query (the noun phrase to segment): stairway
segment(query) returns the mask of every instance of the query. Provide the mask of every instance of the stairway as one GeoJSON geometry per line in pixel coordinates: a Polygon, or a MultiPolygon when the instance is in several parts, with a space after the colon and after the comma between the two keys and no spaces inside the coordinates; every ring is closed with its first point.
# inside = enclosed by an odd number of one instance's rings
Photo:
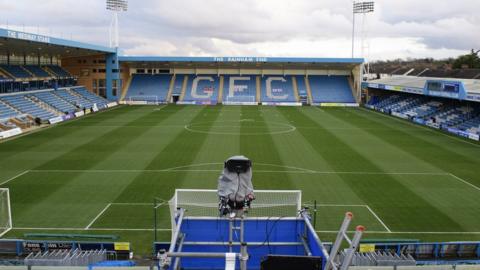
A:
{"type": "Polygon", "coordinates": [[[309,76],[305,76],[305,82],[307,93],[308,98],[308,102],[309,104],[313,104],[313,100],[310,84],[308,77],[309,76]]]}

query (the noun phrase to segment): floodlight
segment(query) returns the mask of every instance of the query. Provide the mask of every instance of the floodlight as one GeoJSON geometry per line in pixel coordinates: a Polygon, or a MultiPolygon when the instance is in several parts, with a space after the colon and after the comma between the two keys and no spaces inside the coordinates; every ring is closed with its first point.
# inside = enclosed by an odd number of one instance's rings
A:
{"type": "Polygon", "coordinates": [[[128,0],[106,0],[106,8],[107,10],[116,11],[127,11],[128,9],[128,0]]]}
{"type": "Polygon", "coordinates": [[[356,14],[363,14],[362,33],[362,57],[364,57],[363,54],[363,49],[364,35],[366,31],[364,28],[365,27],[365,23],[366,15],[369,13],[373,13],[374,11],[375,3],[372,1],[360,1],[362,2],[353,1],[353,10],[352,15],[353,13],[352,26],[352,58],[354,57],[355,45],[355,20],[356,14]]]}
{"type": "Polygon", "coordinates": [[[110,47],[118,48],[119,46],[119,35],[118,14],[120,12],[124,12],[128,10],[128,0],[106,0],[106,9],[113,12],[112,16],[112,20],[110,26],[109,32],[110,36],[110,47]]]}
{"type": "Polygon", "coordinates": [[[353,10],[354,14],[362,14],[374,12],[374,2],[354,2],[353,6],[353,10]]]}

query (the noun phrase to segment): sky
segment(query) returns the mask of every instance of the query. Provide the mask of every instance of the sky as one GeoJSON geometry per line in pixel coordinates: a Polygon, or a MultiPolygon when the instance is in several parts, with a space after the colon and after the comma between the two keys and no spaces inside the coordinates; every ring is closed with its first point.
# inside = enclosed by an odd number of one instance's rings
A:
{"type": "MultiPolygon", "coordinates": [[[[222,0],[129,0],[129,11],[120,14],[120,52],[125,55],[194,56],[251,56],[274,57],[351,57],[352,15],[352,0],[242,0],[238,1],[222,0]]],[[[375,0],[375,13],[367,15],[364,21],[362,15],[356,16],[356,57],[362,56],[370,60],[404,59],[429,57],[439,59],[466,54],[473,48],[480,49],[480,0],[375,0]],[[360,38],[363,28],[365,38],[362,45],[360,38]]],[[[108,45],[111,14],[107,11],[103,0],[0,0],[0,27],[58,37],[102,45],[108,45]]]]}

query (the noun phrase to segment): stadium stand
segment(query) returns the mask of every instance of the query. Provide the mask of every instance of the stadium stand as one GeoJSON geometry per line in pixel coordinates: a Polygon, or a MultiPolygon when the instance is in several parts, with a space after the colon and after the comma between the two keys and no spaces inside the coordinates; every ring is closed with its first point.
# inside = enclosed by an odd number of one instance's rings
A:
{"type": "Polygon", "coordinates": [[[90,108],[94,105],[93,104],[92,102],[78,95],[72,94],[69,90],[65,89],[61,89],[54,92],[57,95],[61,98],[81,109],[86,108],[90,108]]]}
{"type": "Polygon", "coordinates": [[[0,69],[5,73],[13,77],[13,78],[22,79],[27,79],[32,77],[32,75],[20,66],[16,65],[0,65],[0,69]]]}
{"type": "Polygon", "coordinates": [[[298,91],[299,96],[307,96],[307,89],[305,81],[305,76],[301,75],[295,75],[294,77],[296,78],[298,91]]]}
{"type": "Polygon", "coordinates": [[[370,99],[367,105],[375,109],[386,113],[395,115],[410,119],[416,119],[418,122],[444,129],[449,128],[455,128],[472,133],[479,134],[480,112],[480,107],[472,103],[457,103],[454,101],[444,99],[434,98],[424,96],[397,94],[380,97],[376,96],[370,99]]]}
{"type": "Polygon", "coordinates": [[[85,89],[85,87],[80,87],[76,88],[72,88],[72,92],[73,91],[84,98],[85,99],[90,101],[97,105],[97,107],[101,109],[103,108],[107,108],[108,100],[107,100],[104,98],[94,94],[85,89]]]}
{"type": "Polygon", "coordinates": [[[14,117],[20,113],[14,109],[0,99],[0,119],[4,119],[14,117]]]}
{"type": "Polygon", "coordinates": [[[223,102],[256,102],[256,95],[257,91],[256,82],[256,76],[251,76],[245,75],[241,76],[229,75],[224,75],[223,102]]]}
{"type": "Polygon", "coordinates": [[[183,81],[184,79],[184,75],[176,75],[175,78],[174,85],[173,83],[172,95],[176,96],[180,96],[182,92],[183,81]]]}
{"type": "Polygon", "coordinates": [[[129,89],[126,96],[126,100],[139,100],[144,101],[159,102],[161,103],[166,102],[167,95],[169,90],[172,75],[156,74],[155,75],[149,74],[133,74],[129,89]]]}
{"type": "Polygon", "coordinates": [[[25,69],[34,75],[34,76],[42,78],[49,77],[51,77],[51,75],[40,67],[40,66],[31,65],[27,65],[22,67],[25,69]]]}
{"type": "Polygon", "coordinates": [[[477,116],[473,118],[469,120],[468,120],[461,124],[456,127],[459,129],[468,132],[478,134],[480,135],[480,116],[477,116]]]}
{"type": "Polygon", "coordinates": [[[31,95],[37,98],[41,101],[53,107],[57,110],[61,112],[68,113],[72,113],[76,111],[77,109],[75,106],[59,97],[52,92],[54,91],[49,91],[45,92],[38,92],[31,95]]]}
{"type": "Polygon", "coordinates": [[[57,77],[72,77],[72,75],[67,71],[61,67],[56,65],[47,65],[49,66],[44,66],[57,77]]]}
{"type": "Polygon", "coordinates": [[[44,121],[57,116],[56,114],[52,112],[41,107],[33,101],[29,99],[24,95],[13,95],[11,96],[6,96],[0,97],[1,101],[7,103],[14,108],[19,111],[26,114],[32,115],[33,117],[37,117],[44,121]]]}
{"type": "Polygon", "coordinates": [[[193,102],[199,104],[216,104],[218,96],[219,90],[219,77],[215,75],[198,75],[194,76],[188,76],[187,88],[183,100],[185,102],[193,102]]]}
{"type": "Polygon", "coordinates": [[[309,76],[308,79],[310,83],[311,92],[312,92],[313,103],[356,103],[352,91],[346,76],[309,76]]]}
{"type": "Polygon", "coordinates": [[[4,131],[16,128],[18,127],[12,120],[8,119],[0,119],[0,131],[4,131]]]}
{"type": "Polygon", "coordinates": [[[431,120],[445,127],[452,127],[463,123],[469,120],[478,115],[478,110],[474,108],[465,106],[457,107],[450,106],[439,112],[431,116],[431,120]]]}
{"type": "Polygon", "coordinates": [[[296,98],[294,92],[292,80],[292,76],[263,76],[261,83],[262,92],[261,90],[261,102],[296,102],[296,98]]]}

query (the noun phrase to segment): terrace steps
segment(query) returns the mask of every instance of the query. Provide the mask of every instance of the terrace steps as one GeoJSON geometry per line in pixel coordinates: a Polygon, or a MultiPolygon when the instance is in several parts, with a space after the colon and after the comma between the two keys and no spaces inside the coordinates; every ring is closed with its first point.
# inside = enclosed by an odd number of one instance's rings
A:
{"type": "Polygon", "coordinates": [[[171,79],[170,81],[169,88],[166,99],[166,102],[169,103],[172,99],[172,95],[174,88],[174,86],[176,78],[176,74],[174,74],[171,79]]]}
{"type": "Polygon", "coordinates": [[[220,76],[219,86],[219,90],[217,102],[220,103],[218,104],[222,103],[223,99],[224,81],[224,76],[220,76]]]}
{"type": "Polygon", "coordinates": [[[308,99],[308,103],[311,104],[313,103],[313,99],[311,89],[309,80],[308,76],[305,76],[305,83],[307,94],[308,99]]]}
{"type": "Polygon", "coordinates": [[[188,75],[185,75],[183,79],[183,81],[181,93],[179,100],[179,101],[183,101],[185,97],[186,93],[187,86],[188,82],[188,75]]]}
{"type": "Polygon", "coordinates": [[[298,86],[297,81],[295,76],[292,76],[292,80],[293,90],[295,96],[296,102],[299,102],[300,100],[298,89],[298,86]]]}
{"type": "Polygon", "coordinates": [[[123,87],[121,95],[120,100],[124,100],[127,94],[131,84],[131,82],[133,78],[133,76],[130,76],[127,81],[124,87],[123,87]]]}

